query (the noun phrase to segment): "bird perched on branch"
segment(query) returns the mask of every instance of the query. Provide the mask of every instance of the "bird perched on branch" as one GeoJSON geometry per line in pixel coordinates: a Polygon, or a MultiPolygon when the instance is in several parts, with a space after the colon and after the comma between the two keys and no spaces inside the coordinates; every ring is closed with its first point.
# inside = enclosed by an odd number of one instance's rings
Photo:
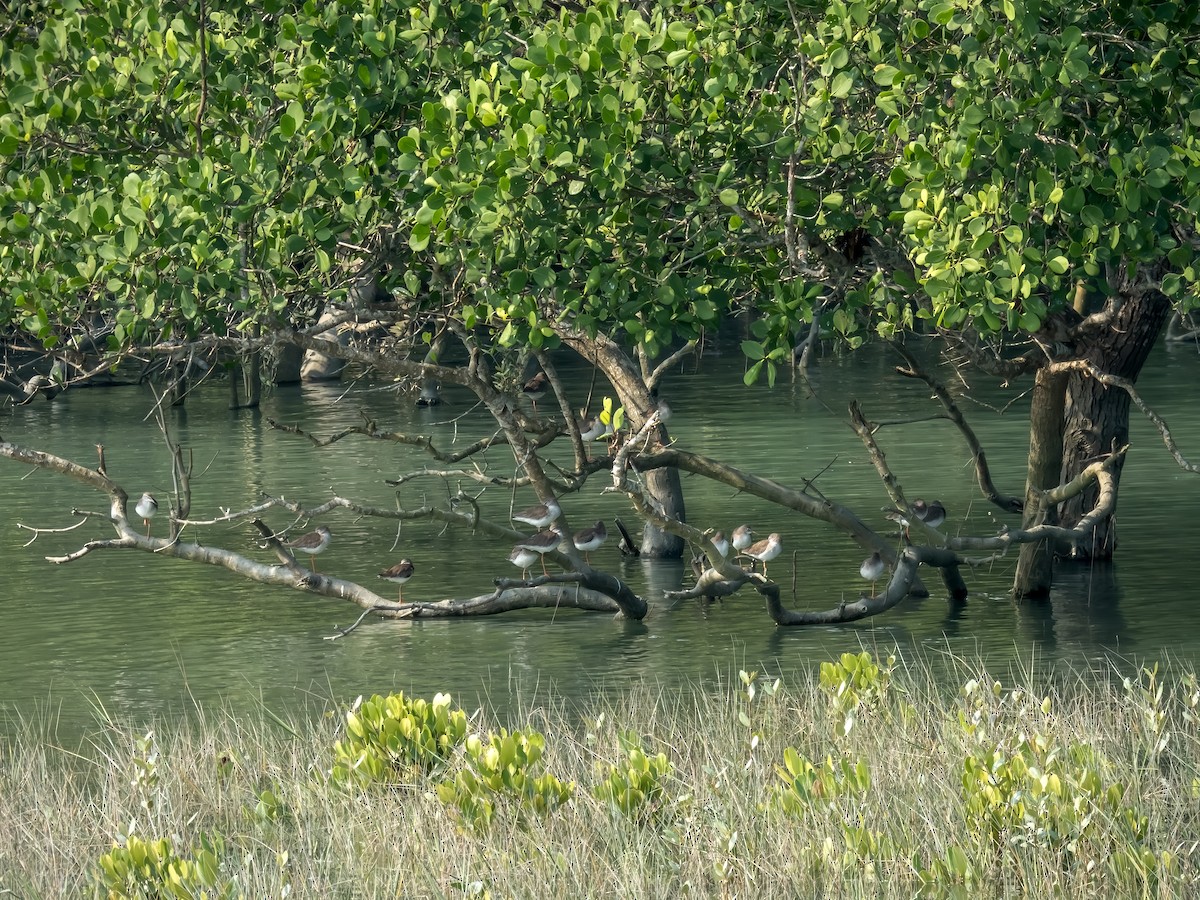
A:
{"type": "Polygon", "coordinates": [[[326,526],[322,525],[315,530],[305,534],[293,541],[289,542],[287,546],[294,551],[300,551],[310,556],[309,561],[313,572],[318,572],[315,560],[316,555],[322,553],[329,545],[331,538],[331,530],[326,526]]]}
{"type": "Polygon", "coordinates": [[[582,441],[589,442],[597,440],[603,437],[607,432],[607,426],[601,421],[599,417],[592,417],[585,420],[580,425],[580,436],[582,441]]]}
{"type": "Polygon", "coordinates": [[[590,552],[599,548],[607,540],[608,532],[605,523],[599,519],[594,525],[576,532],[573,537],[574,546],[579,552],[584,552],[586,560],[590,566],[590,552]]]}
{"type": "Polygon", "coordinates": [[[514,547],[509,556],[509,561],[515,565],[522,569],[523,578],[528,579],[528,571],[532,564],[540,558],[540,554],[534,552],[518,545],[514,547]]]}
{"type": "Polygon", "coordinates": [[[768,538],[753,544],[743,551],[744,555],[763,563],[763,576],[767,574],[767,563],[778,556],[782,550],[781,535],[777,533],[771,533],[768,538]]]}
{"type": "Polygon", "coordinates": [[[517,512],[512,515],[513,520],[527,524],[537,528],[546,528],[561,515],[561,508],[555,499],[552,498],[544,503],[532,506],[517,512]]]}
{"type": "Polygon", "coordinates": [[[378,573],[378,577],[390,581],[399,585],[399,591],[398,602],[403,602],[402,595],[402,586],[415,574],[415,567],[411,560],[405,558],[398,563],[378,573]]]}
{"type": "Polygon", "coordinates": [[[146,537],[150,536],[151,519],[156,515],[158,508],[158,503],[151,493],[145,492],[135,505],[135,512],[143,519],[143,523],[146,527],[146,537]]]}
{"type": "Polygon", "coordinates": [[[545,564],[544,555],[549,552],[556,550],[563,540],[563,536],[556,525],[523,540],[517,542],[514,549],[524,549],[540,555],[544,574],[549,575],[545,564]]]}
{"type": "Polygon", "coordinates": [[[875,550],[871,555],[860,564],[860,574],[862,578],[872,583],[872,595],[875,595],[875,587],[876,583],[886,570],[886,565],[879,552],[875,550]]]}
{"type": "Polygon", "coordinates": [[[732,534],[732,544],[733,548],[739,551],[743,551],[750,547],[753,542],[753,532],[749,525],[744,524],[737,527],[732,534]]]}
{"type": "Polygon", "coordinates": [[[945,522],[947,515],[947,511],[940,500],[936,500],[928,505],[925,515],[921,517],[923,522],[931,528],[938,528],[945,522]]]}
{"type": "Polygon", "coordinates": [[[721,557],[727,557],[731,546],[728,539],[723,531],[714,531],[710,529],[705,533],[721,557]]]}

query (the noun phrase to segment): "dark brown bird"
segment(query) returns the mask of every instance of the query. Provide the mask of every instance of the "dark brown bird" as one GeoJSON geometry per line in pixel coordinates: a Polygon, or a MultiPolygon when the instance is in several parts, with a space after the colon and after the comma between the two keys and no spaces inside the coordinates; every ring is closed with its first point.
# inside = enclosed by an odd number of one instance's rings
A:
{"type": "Polygon", "coordinates": [[[378,573],[378,577],[390,581],[399,585],[399,595],[398,602],[403,602],[402,593],[402,586],[415,574],[415,567],[411,560],[405,558],[398,563],[378,573]]]}
{"type": "Polygon", "coordinates": [[[544,574],[548,575],[543,554],[556,550],[563,540],[563,536],[556,526],[552,526],[548,529],[540,532],[530,537],[517,542],[514,549],[519,548],[528,550],[540,555],[544,574]]]}
{"type": "Polygon", "coordinates": [[[526,381],[521,390],[522,395],[531,401],[535,415],[537,414],[536,402],[545,395],[548,385],[548,380],[545,373],[540,371],[526,381]]]}
{"type": "Polygon", "coordinates": [[[590,551],[597,549],[605,542],[608,536],[606,525],[602,520],[598,520],[594,525],[576,532],[573,537],[574,546],[579,551],[584,552],[586,560],[590,566],[590,551]]]}

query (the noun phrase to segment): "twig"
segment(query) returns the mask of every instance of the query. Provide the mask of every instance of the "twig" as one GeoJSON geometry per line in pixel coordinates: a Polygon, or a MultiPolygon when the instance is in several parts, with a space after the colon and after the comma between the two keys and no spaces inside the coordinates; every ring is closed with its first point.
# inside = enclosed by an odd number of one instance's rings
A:
{"type": "Polygon", "coordinates": [[[650,373],[645,382],[647,389],[653,391],[667,372],[689,355],[694,352],[697,346],[697,341],[693,339],[688,341],[680,348],[671,354],[654,368],[650,373]]]}
{"type": "Polygon", "coordinates": [[[332,641],[345,636],[357,628],[367,616],[374,612],[382,611],[386,607],[371,607],[364,610],[354,623],[343,629],[337,629],[333,635],[326,636],[322,639],[332,641]]]}
{"type": "Polygon", "coordinates": [[[88,522],[90,517],[96,514],[88,513],[83,513],[84,518],[79,522],[74,525],[61,528],[45,528],[25,525],[21,523],[16,523],[16,528],[21,529],[30,530],[33,534],[29,541],[21,546],[27,547],[34,543],[39,536],[44,533],[53,534],[69,532],[75,530],[88,522]]]}

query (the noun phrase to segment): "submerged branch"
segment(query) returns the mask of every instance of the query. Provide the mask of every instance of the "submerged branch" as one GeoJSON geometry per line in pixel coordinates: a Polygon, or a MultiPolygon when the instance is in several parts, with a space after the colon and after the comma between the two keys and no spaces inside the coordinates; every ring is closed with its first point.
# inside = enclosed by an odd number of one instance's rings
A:
{"type": "Polygon", "coordinates": [[[893,576],[885,590],[877,596],[863,596],[855,601],[842,603],[831,609],[807,612],[799,612],[785,608],[780,599],[778,586],[757,575],[750,576],[756,587],[766,600],[769,613],[778,626],[824,625],[852,622],[879,614],[893,608],[912,592],[920,563],[939,568],[952,598],[957,602],[966,599],[967,590],[958,568],[967,563],[951,551],[937,548],[908,546],[900,555],[893,576]]]}
{"type": "MultiPolygon", "coordinates": [[[[0,440],[0,456],[80,481],[110,496],[109,518],[117,532],[117,538],[90,540],[71,554],[45,558],[59,565],[74,561],[98,550],[134,550],[225,568],[253,581],[349,601],[366,611],[387,618],[406,618],[494,613],[523,608],[556,606],[621,612],[632,618],[643,618],[649,607],[617,577],[588,568],[569,543],[566,551],[546,554],[552,559],[580,571],[553,577],[547,582],[568,582],[576,586],[571,589],[548,583],[541,586],[498,589],[496,594],[464,600],[447,600],[434,603],[393,603],[357,583],[306,569],[279,540],[278,532],[256,517],[252,521],[265,545],[276,554],[279,564],[259,562],[237,552],[216,547],[146,536],[129,526],[126,514],[127,495],[123,487],[99,472],[54,455],[28,449],[0,440]]],[[[345,508],[367,515],[396,519],[428,517],[516,540],[524,535],[480,519],[473,506],[470,514],[425,507],[415,511],[381,509],[337,497],[310,509],[278,497],[254,508],[255,512],[278,505],[304,517],[316,517],[334,508],[345,508]]],[[[252,514],[226,512],[212,522],[228,521],[252,514]]],[[[198,523],[182,520],[179,525],[198,523]]]]}
{"type": "Polygon", "coordinates": [[[1127,444],[1102,460],[1093,463],[1068,482],[1038,493],[1038,509],[1033,517],[1034,525],[1023,529],[1003,529],[1000,534],[990,537],[953,537],[945,539],[946,546],[955,550],[974,550],[997,551],[1015,545],[1049,539],[1076,545],[1089,540],[1096,524],[1112,515],[1116,507],[1117,481],[1114,471],[1128,450],[1127,444]],[[1052,507],[1082,493],[1092,482],[1098,485],[1097,503],[1072,529],[1045,523],[1046,513],[1052,507]]]}
{"type": "MultiPolygon", "coordinates": [[[[507,444],[508,440],[501,430],[488,437],[481,439],[458,451],[449,452],[438,449],[430,435],[411,435],[400,432],[380,432],[375,422],[364,417],[364,425],[350,427],[321,438],[294,425],[287,425],[270,418],[266,420],[271,428],[287,433],[307,438],[315,447],[327,447],[351,435],[360,435],[371,439],[403,444],[418,447],[440,462],[454,463],[487,450],[493,446],[507,444]]],[[[536,442],[539,447],[549,443],[559,434],[556,428],[537,435],[536,442]]]]}

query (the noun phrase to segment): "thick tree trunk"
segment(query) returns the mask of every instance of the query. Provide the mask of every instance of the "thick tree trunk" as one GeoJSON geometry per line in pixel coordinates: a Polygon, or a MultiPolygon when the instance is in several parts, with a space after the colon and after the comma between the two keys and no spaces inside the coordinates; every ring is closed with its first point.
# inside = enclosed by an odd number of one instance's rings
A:
{"type": "MultiPolygon", "coordinates": [[[[1066,373],[1053,374],[1046,368],[1037,371],[1030,412],[1030,438],[1023,526],[1027,530],[1038,523],[1034,520],[1040,508],[1036,494],[1058,484],[1063,461],[1063,443],[1066,390],[1068,377],[1066,373]]],[[[1051,587],[1053,575],[1054,547],[1051,541],[1043,540],[1021,546],[1012,594],[1018,598],[1047,599],[1051,587]]],[[[1052,507],[1047,511],[1047,524],[1057,524],[1057,510],[1052,507]]]]}
{"type": "MultiPolygon", "coordinates": [[[[1129,394],[1118,388],[1109,388],[1085,375],[1072,373],[1068,380],[1062,480],[1067,481],[1096,459],[1125,444],[1128,438],[1129,394]]],[[[1166,297],[1157,291],[1146,291],[1127,298],[1110,325],[1081,347],[1081,356],[1103,371],[1135,382],[1169,314],[1170,304],[1166,297]]],[[[1094,529],[1093,540],[1079,545],[1075,555],[1087,558],[1110,558],[1117,545],[1114,519],[1109,517],[1094,529]]],[[[1065,527],[1073,527],[1096,503],[1096,491],[1094,487],[1064,505],[1061,514],[1065,527]]],[[[1119,465],[1114,474],[1119,478],[1121,469],[1119,465]]]]}
{"type": "MultiPolygon", "coordinates": [[[[657,405],[645,383],[636,363],[623,348],[604,335],[591,336],[564,328],[561,337],[566,344],[602,371],[616,390],[631,428],[635,433],[656,409],[657,405]]],[[[666,516],[686,523],[686,513],[680,477],[676,469],[649,471],[644,477],[647,493],[666,516]]],[[[683,539],[646,523],[644,528],[640,552],[643,557],[670,559],[682,557],[685,546],[683,539]]],[[[657,430],[657,440],[663,447],[671,444],[667,427],[661,423],[657,430]]]]}

